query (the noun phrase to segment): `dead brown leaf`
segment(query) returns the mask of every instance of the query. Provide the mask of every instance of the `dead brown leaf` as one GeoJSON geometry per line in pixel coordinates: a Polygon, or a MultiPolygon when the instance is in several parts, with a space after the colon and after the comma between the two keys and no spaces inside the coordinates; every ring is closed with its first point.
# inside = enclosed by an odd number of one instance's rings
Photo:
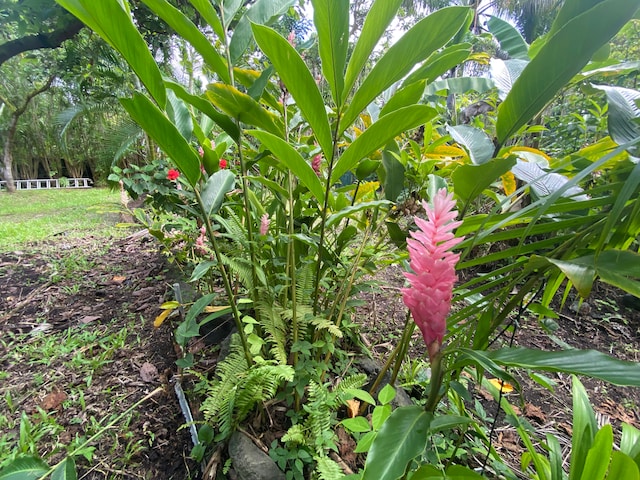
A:
{"type": "Polygon", "coordinates": [[[57,410],[67,398],[67,396],[65,392],[58,389],[54,389],[44,397],[40,404],[41,408],[47,411],[57,410]]]}
{"type": "Polygon", "coordinates": [[[524,410],[525,416],[543,425],[546,421],[546,417],[540,408],[530,403],[527,403],[524,410]]]}
{"type": "Polygon", "coordinates": [[[155,382],[158,378],[158,371],[156,367],[152,364],[146,361],[140,368],[140,376],[143,381],[147,383],[155,382]]]}

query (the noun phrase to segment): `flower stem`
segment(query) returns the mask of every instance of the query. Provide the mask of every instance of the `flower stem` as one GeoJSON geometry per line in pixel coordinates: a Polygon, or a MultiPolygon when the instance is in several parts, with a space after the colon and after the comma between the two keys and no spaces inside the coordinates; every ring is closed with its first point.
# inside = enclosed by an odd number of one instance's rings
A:
{"type": "Polygon", "coordinates": [[[440,398],[439,394],[443,379],[442,362],[442,353],[438,351],[431,360],[431,369],[430,392],[425,407],[425,411],[434,413],[440,398]]]}

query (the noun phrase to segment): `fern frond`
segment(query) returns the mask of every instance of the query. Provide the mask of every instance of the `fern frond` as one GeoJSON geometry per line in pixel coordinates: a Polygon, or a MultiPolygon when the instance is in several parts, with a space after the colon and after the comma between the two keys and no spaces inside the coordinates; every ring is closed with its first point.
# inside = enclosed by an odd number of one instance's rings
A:
{"type": "Polygon", "coordinates": [[[253,279],[252,268],[250,260],[242,257],[229,257],[225,255],[221,255],[221,258],[224,265],[227,266],[232,274],[237,277],[242,284],[247,290],[251,290],[255,287],[253,283],[253,279]]]}
{"type": "Polygon", "coordinates": [[[333,335],[338,338],[342,338],[343,336],[342,330],[329,320],[325,318],[316,316],[310,319],[310,323],[318,330],[326,330],[333,335]]]}
{"type": "Polygon", "coordinates": [[[336,395],[338,404],[344,404],[346,400],[347,395],[347,391],[353,389],[359,389],[366,385],[368,379],[367,375],[363,373],[354,374],[344,378],[334,387],[333,391],[336,395]]]}
{"type": "Polygon", "coordinates": [[[324,455],[313,458],[316,462],[316,466],[315,471],[318,476],[319,480],[338,480],[344,478],[344,473],[338,464],[327,456],[324,455]]]}
{"type": "Polygon", "coordinates": [[[285,434],[282,436],[281,441],[285,443],[291,443],[299,445],[305,444],[306,439],[304,433],[305,430],[303,424],[297,424],[290,427],[285,434]]]}
{"type": "Polygon", "coordinates": [[[311,263],[304,263],[297,269],[296,276],[296,298],[298,305],[311,304],[312,302],[311,296],[313,292],[314,271],[311,263]]]}
{"type": "Polygon", "coordinates": [[[267,339],[270,345],[270,352],[274,358],[281,364],[287,364],[287,358],[286,346],[287,340],[287,325],[284,320],[282,314],[282,309],[266,301],[260,301],[256,306],[260,314],[262,328],[267,335],[267,339]]]}

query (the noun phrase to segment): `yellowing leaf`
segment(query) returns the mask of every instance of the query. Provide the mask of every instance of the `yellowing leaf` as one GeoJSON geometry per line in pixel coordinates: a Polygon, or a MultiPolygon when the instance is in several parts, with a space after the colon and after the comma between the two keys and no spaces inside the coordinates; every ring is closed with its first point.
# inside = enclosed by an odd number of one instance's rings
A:
{"type": "Polygon", "coordinates": [[[232,308],[229,306],[206,306],[203,311],[206,313],[211,313],[220,311],[232,308]]]}
{"type": "Polygon", "coordinates": [[[159,328],[170,314],[175,310],[173,309],[165,309],[161,314],[156,317],[153,324],[155,328],[159,328]]]}
{"type": "Polygon", "coordinates": [[[350,399],[346,401],[347,411],[349,418],[354,418],[358,416],[360,404],[360,401],[359,401],[355,399],[350,399]]]}
{"type": "Polygon", "coordinates": [[[503,156],[507,156],[511,154],[518,156],[518,152],[525,152],[540,156],[549,162],[552,159],[546,153],[538,149],[530,147],[516,145],[509,148],[503,151],[503,156]]]}
{"type": "Polygon", "coordinates": [[[446,145],[440,145],[424,153],[424,157],[437,159],[461,157],[468,158],[467,153],[462,149],[458,147],[446,145]]]}
{"type": "MultiPolygon", "coordinates": [[[[358,187],[355,201],[358,202],[371,200],[375,200],[375,193],[378,189],[381,183],[372,181],[373,182],[362,182],[358,187]]],[[[353,196],[355,189],[350,191],[350,194],[353,196]]]]}
{"type": "Polygon", "coordinates": [[[509,393],[513,392],[514,388],[512,385],[507,382],[504,382],[501,380],[493,378],[494,379],[488,379],[489,384],[490,383],[496,388],[500,390],[501,389],[503,393],[509,393]]]}
{"type": "Polygon", "coordinates": [[[501,176],[503,188],[506,195],[512,195],[516,190],[517,185],[516,184],[516,180],[514,175],[511,171],[505,172],[505,174],[501,176]]]}
{"type": "Polygon", "coordinates": [[[169,309],[175,309],[179,307],[180,307],[180,303],[176,301],[169,301],[164,303],[159,307],[164,310],[169,309]]]}

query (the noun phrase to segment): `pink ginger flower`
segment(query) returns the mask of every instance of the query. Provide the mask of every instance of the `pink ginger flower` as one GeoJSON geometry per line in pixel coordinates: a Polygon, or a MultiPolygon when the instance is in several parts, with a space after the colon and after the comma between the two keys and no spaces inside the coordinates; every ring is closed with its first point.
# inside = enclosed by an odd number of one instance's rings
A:
{"type": "Polygon", "coordinates": [[[422,202],[427,214],[427,220],[415,217],[419,231],[411,232],[412,239],[407,239],[411,268],[415,273],[404,273],[411,286],[402,290],[404,303],[409,308],[414,319],[421,331],[432,361],[440,349],[446,329],[446,319],[451,307],[452,291],[457,278],[455,267],[460,255],[449,251],[465,238],[454,238],[453,230],[463,222],[454,220],[459,212],[453,210],[455,203],[452,197],[445,189],[440,189],[433,198],[433,208],[426,202],[422,202]]]}
{"type": "Polygon", "coordinates": [[[269,216],[266,212],[261,218],[260,231],[259,229],[260,235],[266,235],[268,231],[270,222],[269,217],[269,216]]]}
{"type": "Polygon", "coordinates": [[[318,154],[313,157],[311,164],[312,169],[313,169],[316,174],[316,175],[320,176],[320,169],[322,158],[320,154],[318,154]]]}
{"type": "Polygon", "coordinates": [[[296,45],[296,36],[294,31],[291,31],[288,36],[287,39],[291,46],[295,47],[296,45]]]}

